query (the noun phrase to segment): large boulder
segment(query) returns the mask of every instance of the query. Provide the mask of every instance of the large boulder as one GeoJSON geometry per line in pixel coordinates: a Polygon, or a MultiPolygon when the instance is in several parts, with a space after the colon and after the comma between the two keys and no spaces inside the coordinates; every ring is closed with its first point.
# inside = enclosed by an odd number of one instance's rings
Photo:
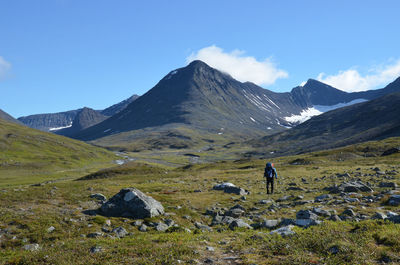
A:
{"type": "Polygon", "coordinates": [[[399,206],[400,204],[400,195],[391,195],[388,201],[388,204],[392,206],[399,206]]]}
{"type": "Polygon", "coordinates": [[[121,191],[115,195],[102,205],[99,210],[100,214],[107,216],[122,217],[126,217],[138,219],[143,219],[148,217],[152,217],[164,214],[164,209],[161,203],[151,197],[146,195],[139,190],[135,188],[127,188],[119,190],[121,191]]]}

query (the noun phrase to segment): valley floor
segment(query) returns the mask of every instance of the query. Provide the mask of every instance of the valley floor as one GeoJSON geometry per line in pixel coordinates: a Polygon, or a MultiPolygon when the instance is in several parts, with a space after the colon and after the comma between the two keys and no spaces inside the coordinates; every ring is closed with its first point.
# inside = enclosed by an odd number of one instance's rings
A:
{"type": "MultiPolygon", "coordinates": [[[[170,167],[183,162],[166,159],[166,164],[144,162],[148,159],[163,160],[144,154],[136,154],[135,160],[94,173],[84,180],[67,180],[39,185],[18,184],[4,185],[0,190],[0,264],[363,264],[400,263],[400,228],[399,219],[400,209],[395,200],[400,193],[397,187],[400,183],[400,154],[396,153],[386,156],[380,156],[384,150],[400,146],[400,138],[394,138],[379,142],[373,142],[332,150],[272,159],[279,174],[274,195],[267,195],[262,176],[266,160],[238,160],[196,164],[180,167],[170,167]],[[166,211],[165,215],[143,220],[136,220],[120,217],[105,217],[95,213],[102,203],[90,195],[101,194],[109,198],[125,187],[135,187],[162,203],[166,211]],[[229,194],[212,188],[217,184],[229,182],[250,192],[246,195],[229,194]],[[284,227],[291,235],[270,234],[280,227],[284,227]],[[348,183],[360,183],[359,190],[345,187],[348,183]],[[239,224],[247,223],[251,226],[234,227],[231,217],[239,224]],[[167,230],[157,231],[158,224],[168,224],[167,230]],[[148,231],[141,231],[144,223],[148,231]]],[[[36,179],[30,184],[38,183],[36,179]]]]}

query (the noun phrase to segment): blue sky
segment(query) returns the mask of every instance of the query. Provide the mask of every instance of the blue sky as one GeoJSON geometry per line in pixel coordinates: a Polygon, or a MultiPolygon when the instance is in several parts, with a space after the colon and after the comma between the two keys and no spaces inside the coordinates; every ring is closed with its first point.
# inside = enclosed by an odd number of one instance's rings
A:
{"type": "Polygon", "coordinates": [[[103,109],[134,94],[142,94],[149,90],[165,75],[173,69],[185,66],[192,59],[203,59],[211,65],[231,73],[236,78],[243,81],[247,79],[273,91],[287,91],[310,78],[319,79],[347,91],[365,90],[383,87],[400,75],[400,43],[398,11],[400,7],[400,1],[295,1],[240,1],[232,0],[207,1],[162,1],[44,0],[36,1],[26,0],[0,1],[0,108],[16,117],[32,114],[65,111],[85,106],[97,109],[103,109]]]}

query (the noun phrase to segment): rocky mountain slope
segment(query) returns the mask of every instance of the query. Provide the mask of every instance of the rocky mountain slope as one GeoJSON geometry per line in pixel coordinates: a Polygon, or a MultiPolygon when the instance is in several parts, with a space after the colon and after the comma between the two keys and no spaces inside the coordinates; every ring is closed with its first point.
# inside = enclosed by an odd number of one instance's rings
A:
{"type": "MultiPolygon", "coordinates": [[[[372,140],[381,139],[400,135],[400,92],[389,94],[370,101],[349,106],[324,113],[309,120],[289,130],[271,136],[267,136],[259,140],[253,142],[254,146],[272,152],[276,155],[299,153],[314,150],[319,150],[372,140]]],[[[399,86],[400,83],[396,82],[399,86]]]]}
{"type": "MultiPolygon", "coordinates": [[[[39,114],[31,115],[17,118],[19,121],[26,125],[26,126],[44,131],[48,131],[55,132],[72,126],[76,115],[82,111],[82,109],[77,109],[64,112],[55,113],[39,114]]],[[[128,105],[139,97],[138,95],[134,95],[129,98],[123,101],[113,105],[103,110],[96,110],[100,115],[108,117],[114,115],[119,112],[123,109],[128,105]]],[[[92,125],[98,122],[92,121],[92,125]]]]}
{"type": "Polygon", "coordinates": [[[103,121],[109,117],[104,115],[103,115],[97,111],[85,107],[79,111],[72,122],[72,126],[68,128],[58,130],[54,133],[61,135],[68,136],[76,134],[76,133],[89,127],[97,124],[103,121]]]}
{"type": "Polygon", "coordinates": [[[286,124],[285,117],[301,111],[302,107],[295,103],[290,93],[276,93],[262,88],[252,83],[242,83],[200,61],[194,61],[186,67],[172,71],[166,76],[153,88],[130,105],[124,110],[105,121],[84,131],[76,136],[78,139],[91,140],[118,133],[132,131],[147,128],[164,126],[170,124],[183,124],[197,130],[218,134],[258,135],[269,131],[279,131],[284,129],[286,124]]]}

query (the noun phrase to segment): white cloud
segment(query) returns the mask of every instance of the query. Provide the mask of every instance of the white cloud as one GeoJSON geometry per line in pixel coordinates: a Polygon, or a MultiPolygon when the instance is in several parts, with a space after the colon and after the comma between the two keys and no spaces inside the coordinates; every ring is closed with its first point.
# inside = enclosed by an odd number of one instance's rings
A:
{"type": "Polygon", "coordinates": [[[0,80],[6,77],[7,74],[11,67],[11,64],[4,59],[4,58],[0,56],[0,80]]]}
{"type": "Polygon", "coordinates": [[[395,79],[400,76],[400,60],[393,63],[378,67],[374,67],[369,70],[368,74],[364,75],[360,74],[356,69],[349,69],[344,71],[340,71],[335,75],[327,75],[324,73],[320,73],[317,78],[320,81],[330,85],[338,89],[349,92],[362,91],[368,90],[381,87],[386,85],[391,82],[395,79]]]}
{"type": "Polygon", "coordinates": [[[203,61],[212,67],[229,74],[236,79],[243,82],[249,81],[259,85],[271,85],[279,78],[287,78],[289,74],[285,71],[277,68],[277,66],[268,58],[263,61],[257,61],[254,57],[248,56],[244,56],[244,51],[236,50],[229,53],[225,52],[220,48],[214,45],[200,49],[197,53],[193,53],[188,57],[186,59],[188,63],[194,60],[199,60],[203,61]]]}

